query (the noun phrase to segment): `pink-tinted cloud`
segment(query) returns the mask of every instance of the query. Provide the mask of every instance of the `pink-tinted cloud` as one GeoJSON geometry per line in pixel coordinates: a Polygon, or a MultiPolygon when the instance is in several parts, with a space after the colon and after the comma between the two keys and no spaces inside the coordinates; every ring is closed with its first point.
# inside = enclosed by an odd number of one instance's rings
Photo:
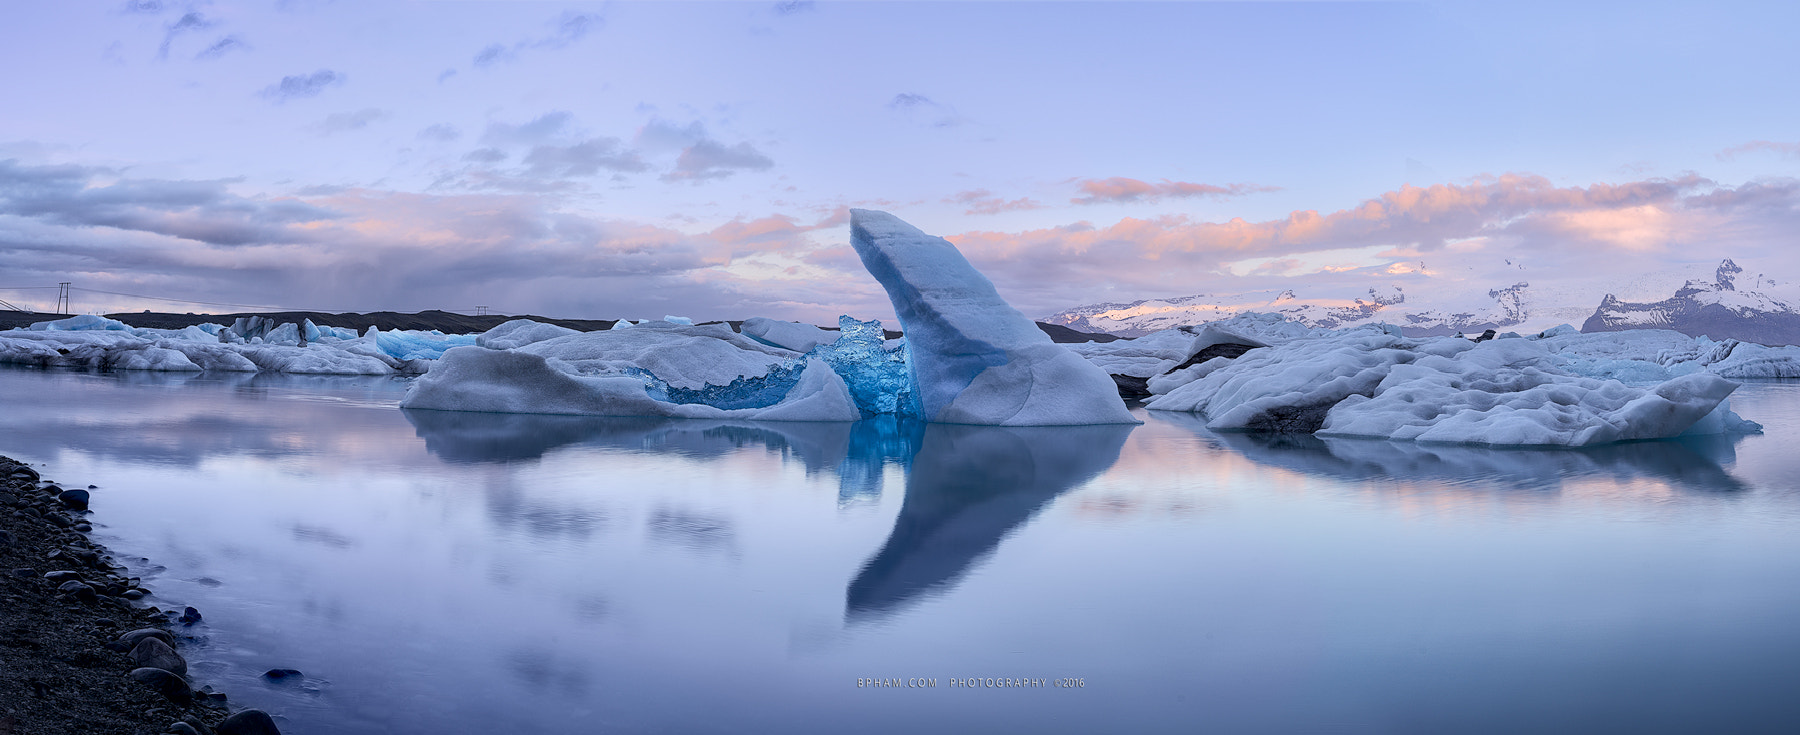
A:
{"type": "Polygon", "coordinates": [[[1168,198],[1184,198],[1207,197],[1217,199],[1226,199],[1254,193],[1277,191],[1279,187],[1242,184],[1217,185],[1165,180],[1155,184],[1124,177],[1113,177],[1105,179],[1084,179],[1077,184],[1081,195],[1070,200],[1074,204],[1122,203],[1133,202],[1153,202],[1168,198]]]}
{"type": "Polygon", "coordinates": [[[985,188],[960,192],[942,201],[965,206],[965,215],[986,215],[1014,211],[1028,211],[1044,208],[1042,204],[1029,198],[1021,198],[1010,200],[995,195],[985,188]]]}
{"type": "MultiPolygon", "coordinates": [[[[1318,251],[1380,247],[1426,260],[1463,257],[1471,246],[1490,252],[1534,252],[1545,276],[1555,276],[1558,265],[1570,271],[1651,266],[1656,262],[1750,254],[1780,245],[1800,223],[1800,181],[1764,181],[1730,188],[1697,176],[1562,188],[1539,176],[1505,175],[1459,184],[1403,187],[1344,210],[1325,213],[1305,209],[1274,220],[1207,222],[1180,216],[1125,218],[1107,227],[1084,223],[1016,232],[975,231],[950,238],[1024,309],[1042,305],[1043,314],[1075,303],[1203,292],[1229,279],[1227,264],[1256,258],[1277,259],[1318,251]]],[[[1348,278],[1361,271],[1334,266],[1348,278]]]]}
{"type": "Polygon", "coordinates": [[[1757,140],[1721,151],[1715,156],[1720,160],[1725,161],[1734,160],[1739,154],[1754,153],[1769,153],[1788,158],[1800,158],[1800,143],[1791,143],[1757,140]]]}

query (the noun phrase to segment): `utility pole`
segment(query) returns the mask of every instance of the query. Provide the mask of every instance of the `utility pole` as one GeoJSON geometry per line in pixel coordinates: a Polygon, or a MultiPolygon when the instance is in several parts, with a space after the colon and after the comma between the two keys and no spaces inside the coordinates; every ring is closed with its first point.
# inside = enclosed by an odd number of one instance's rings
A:
{"type": "Polygon", "coordinates": [[[69,314],[70,302],[70,290],[71,282],[60,282],[57,309],[56,314],[69,314]]]}
{"type": "Polygon", "coordinates": [[[487,315],[487,309],[490,307],[484,306],[476,306],[477,316],[483,316],[487,315]]]}

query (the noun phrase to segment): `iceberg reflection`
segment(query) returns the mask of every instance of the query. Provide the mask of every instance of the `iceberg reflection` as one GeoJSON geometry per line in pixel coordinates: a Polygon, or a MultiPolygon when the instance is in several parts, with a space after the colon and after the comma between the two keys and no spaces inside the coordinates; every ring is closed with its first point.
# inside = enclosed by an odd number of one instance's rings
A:
{"type": "Polygon", "coordinates": [[[995,549],[1006,535],[1023,524],[1054,498],[1107,470],[1115,463],[1133,426],[1003,427],[932,424],[921,426],[917,448],[908,468],[905,497],[891,534],[880,551],[865,563],[846,591],[846,620],[853,621],[882,617],[921,597],[953,586],[972,566],[995,549]]]}
{"type": "Polygon", "coordinates": [[[1500,448],[1317,436],[1214,432],[1196,415],[1151,411],[1152,420],[1181,427],[1260,464],[1344,480],[1361,481],[1372,479],[1435,480],[1453,486],[1484,480],[1520,489],[1555,490],[1573,478],[1603,476],[1618,480],[1653,479],[1681,489],[1732,493],[1749,487],[1722,467],[1735,461],[1735,445],[1743,435],[1712,435],[1563,449],[1500,448]]]}

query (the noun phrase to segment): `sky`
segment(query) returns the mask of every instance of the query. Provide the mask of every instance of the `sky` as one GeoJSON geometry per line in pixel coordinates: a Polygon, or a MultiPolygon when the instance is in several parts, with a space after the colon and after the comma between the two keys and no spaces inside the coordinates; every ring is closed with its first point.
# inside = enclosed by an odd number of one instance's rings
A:
{"type": "Polygon", "coordinates": [[[61,281],[75,285],[73,311],[456,310],[600,319],[777,317],[831,325],[839,314],[891,319],[892,308],[849,246],[848,209],[882,209],[955,243],[1018,309],[1033,317],[1088,303],[1283,289],[1326,298],[1391,286],[1446,299],[1513,284],[1608,283],[1731,259],[1774,282],[1800,276],[1800,124],[1800,8],[1791,3],[1135,2],[415,2],[126,0],[117,2],[14,3],[0,13],[0,301],[49,311],[61,281]]]}

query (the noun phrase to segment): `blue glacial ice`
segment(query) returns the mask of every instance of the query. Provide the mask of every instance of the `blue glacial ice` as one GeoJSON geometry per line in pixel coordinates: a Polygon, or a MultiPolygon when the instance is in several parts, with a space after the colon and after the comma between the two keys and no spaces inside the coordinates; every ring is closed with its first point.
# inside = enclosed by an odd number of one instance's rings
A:
{"type": "Polygon", "coordinates": [[[1114,381],[1099,367],[1057,344],[999,296],[992,283],[976,269],[947,240],[927,235],[889,213],[854,208],[851,212],[852,244],[866,268],[886,290],[906,335],[910,354],[908,387],[918,402],[920,417],[932,422],[1008,426],[1137,423],[1120,399],[1114,381]]]}

